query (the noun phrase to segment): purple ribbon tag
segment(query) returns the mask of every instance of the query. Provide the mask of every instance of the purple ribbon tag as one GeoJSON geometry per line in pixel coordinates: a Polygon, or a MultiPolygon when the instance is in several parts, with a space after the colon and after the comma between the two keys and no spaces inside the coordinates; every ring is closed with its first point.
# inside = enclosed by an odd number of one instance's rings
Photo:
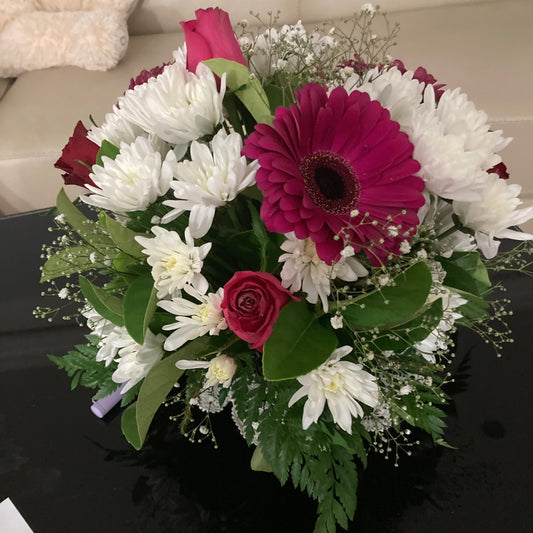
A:
{"type": "Polygon", "coordinates": [[[120,386],[116,391],[105,397],[95,402],[91,406],[91,411],[99,418],[103,418],[113,407],[119,403],[122,397],[121,393],[123,386],[120,386]]]}

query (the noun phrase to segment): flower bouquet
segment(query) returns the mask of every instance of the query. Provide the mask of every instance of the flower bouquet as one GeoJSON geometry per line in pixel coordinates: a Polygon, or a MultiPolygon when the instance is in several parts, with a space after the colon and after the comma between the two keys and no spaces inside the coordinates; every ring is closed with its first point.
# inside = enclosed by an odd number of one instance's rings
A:
{"type": "MultiPolygon", "coordinates": [[[[519,244],[512,253],[498,254],[499,239],[533,240],[533,236],[510,228],[533,217],[533,207],[518,208],[520,187],[510,183],[499,152],[511,141],[489,127],[486,116],[459,89],[449,90],[421,67],[412,71],[386,54],[397,27],[381,38],[373,34],[372,23],[383,14],[368,4],[351,21],[308,33],[300,23],[275,29],[276,19],[254,32],[242,21],[237,39],[226,13],[217,8],[197,11],[195,20],[182,23],[186,45],[176,51],[171,62],[139,74],[102,123],[87,130],[80,121],[56,165],[66,181],[86,187],[81,210],[61,190],[54,215],[60,235],[47,250],[41,280],[51,283],[48,293],[59,295],[91,330],[86,342],[62,357],[49,356],[79,384],[96,389],[94,404],[122,402],[122,433],[137,450],[142,447],[155,414],[162,411],[191,441],[214,439],[210,417],[224,410],[251,448],[251,469],[272,472],[283,484],[289,481],[319,503],[315,532],[334,532],[354,517],[358,474],[372,449],[395,461],[416,442],[411,428],[425,431],[438,444],[444,445],[447,366],[453,356],[453,334],[458,324],[475,329],[498,348],[511,337],[505,323],[505,300],[493,299],[489,271],[509,264],[524,269],[519,244]]],[[[48,318],[59,309],[39,308],[37,315],[48,318]]]]}

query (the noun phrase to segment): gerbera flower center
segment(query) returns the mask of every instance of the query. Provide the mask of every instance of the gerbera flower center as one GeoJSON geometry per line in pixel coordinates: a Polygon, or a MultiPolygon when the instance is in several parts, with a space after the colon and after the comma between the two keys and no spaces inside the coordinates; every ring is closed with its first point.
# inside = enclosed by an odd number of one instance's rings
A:
{"type": "Polygon", "coordinates": [[[359,181],[352,167],[348,161],[339,155],[331,152],[316,152],[304,157],[301,161],[299,168],[303,178],[306,191],[317,206],[329,213],[336,214],[346,214],[356,206],[360,193],[360,186],[359,181]]]}

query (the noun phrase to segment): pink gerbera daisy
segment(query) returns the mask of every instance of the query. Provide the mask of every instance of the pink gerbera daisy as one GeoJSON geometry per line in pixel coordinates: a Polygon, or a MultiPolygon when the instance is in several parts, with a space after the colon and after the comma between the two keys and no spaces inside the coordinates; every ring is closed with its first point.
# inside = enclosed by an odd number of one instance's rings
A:
{"type": "Polygon", "coordinates": [[[245,143],[244,154],[259,161],[260,167],[255,178],[259,187],[265,193],[260,215],[268,230],[280,233],[294,232],[299,239],[311,238],[315,242],[318,256],[329,264],[338,259],[342,249],[349,244],[357,251],[363,250],[374,265],[385,264],[391,254],[400,254],[400,243],[415,233],[418,223],[417,210],[424,204],[422,179],[413,175],[421,166],[412,157],[413,145],[379,102],[370,100],[368,94],[355,91],[348,95],[343,88],[334,89],[329,96],[325,88],[317,84],[309,84],[296,93],[297,104],[278,108],[272,126],[258,124],[245,143]]]}

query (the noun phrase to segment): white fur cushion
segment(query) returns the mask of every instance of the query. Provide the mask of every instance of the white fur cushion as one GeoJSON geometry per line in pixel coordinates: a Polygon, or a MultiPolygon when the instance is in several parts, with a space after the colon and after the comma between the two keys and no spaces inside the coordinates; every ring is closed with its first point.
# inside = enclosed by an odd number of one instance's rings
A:
{"type": "Polygon", "coordinates": [[[91,70],[107,70],[115,66],[126,52],[128,43],[127,16],[126,11],[110,8],[103,8],[90,11],[69,11],[57,12],[37,11],[20,13],[6,23],[0,31],[0,77],[15,77],[26,71],[57,66],[75,66],[91,70]]]}

